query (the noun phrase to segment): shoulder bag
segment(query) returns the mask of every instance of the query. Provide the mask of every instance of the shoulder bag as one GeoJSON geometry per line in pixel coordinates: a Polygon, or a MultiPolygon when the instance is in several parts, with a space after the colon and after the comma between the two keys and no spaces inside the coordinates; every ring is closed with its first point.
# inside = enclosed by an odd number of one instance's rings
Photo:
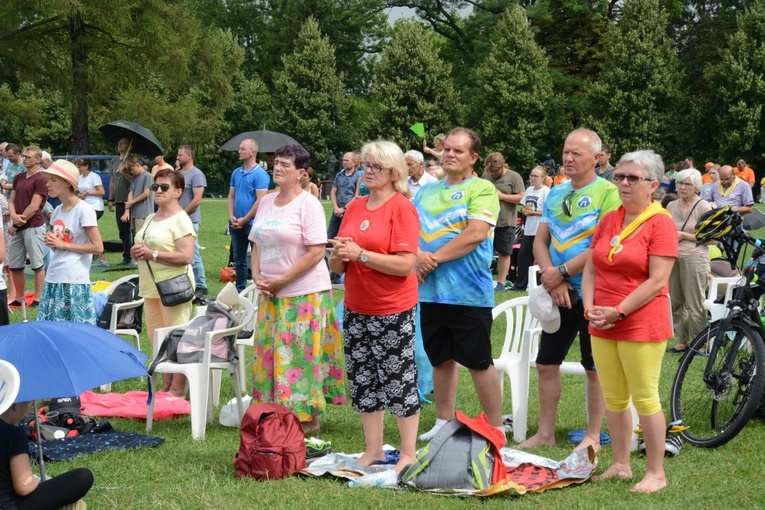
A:
{"type": "MultiPolygon", "coordinates": [[[[161,301],[164,306],[169,307],[175,306],[189,302],[194,298],[194,289],[188,274],[188,270],[182,274],[166,280],[160,281],[156,280],[150,264],[147,259],[146,263],[154,283],[160,296],[161,301]]],[[[153,216],[143,231],[146,232],[153,218],[153,216]]]]}

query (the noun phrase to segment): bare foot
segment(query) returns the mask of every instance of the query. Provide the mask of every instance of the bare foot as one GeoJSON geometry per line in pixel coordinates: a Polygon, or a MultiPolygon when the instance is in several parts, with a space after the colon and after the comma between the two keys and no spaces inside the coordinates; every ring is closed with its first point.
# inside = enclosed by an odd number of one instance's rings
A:
{"type": "Polygon", "coordinates": [[[540,446],[555,446],[556,442],[555,437],[546,438],[537,434],[519,444],[514,447],[516,449],[523,449],[535,447],[540,446]]]}
{"type": "Polygon", "coordinates": [[[317,434],[320,430],[320,425],[317,417],[313,417],[309,422],[301,422],[301,424],[303,431],[306,436],[310,434],[317,434]]]}
{"type": "Polygon", "coordinates": [[[646,474],[643,479],[631,488],[631,492],[636,493],[652,493],[661,490],[667,486],[667,482],[665,476],[650,475],[646,474]]]}
{"type": "Polygon", "coordinates": [[[577,451],[580,450],[585,449],[590,445],[596,454],[601,448],[600,441],[600,437],[595,437],[585,436],[585,438],[575,447],[573,451],[577,451]]]}
{"type": "Polygon", "coordinates": [[[394,471],[399,474],[402,470],[415,461],[415,457],[404,455],[400,455],[399,460],[394,467],[394,471]]]}
{"type": "Polygon", "coordinates": [[[369,466],[377,462],[386,460],[385,454],[381,449],[379,452],[369,453],[371,452],[366,452],[357,460],[353,463],[361,466],[369,466]]]}
{"type": "Polygon", "coordinates": [[[632,478],[633,474],[629,465],[623,465],[615,464],[610,467],[603,473],[601,475],[592,477],[592,481],[597,482],[604,481],[613,478],[620,480],[627,480],[632,478]]]}

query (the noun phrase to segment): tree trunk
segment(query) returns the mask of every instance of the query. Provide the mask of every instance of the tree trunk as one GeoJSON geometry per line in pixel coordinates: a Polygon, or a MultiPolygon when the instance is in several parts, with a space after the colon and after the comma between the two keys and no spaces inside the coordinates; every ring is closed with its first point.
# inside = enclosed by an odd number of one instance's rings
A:
{"type": "Polygon", "coordinates": [[[81,11],[76,11],[69,17],[71,48],[72,76],[72,101],[71,124],[71,154],[89,154],[89,111],[88,98],[89,92],[87,64],[87,50],[85,46],[85,26],[81,11]]]}

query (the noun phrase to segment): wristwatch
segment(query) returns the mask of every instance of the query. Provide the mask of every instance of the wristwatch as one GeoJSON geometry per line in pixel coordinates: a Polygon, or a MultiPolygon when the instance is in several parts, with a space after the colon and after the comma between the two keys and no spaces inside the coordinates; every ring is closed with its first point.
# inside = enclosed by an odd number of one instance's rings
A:
{"type": "Polygon", "coordinates": [[[369,259],[367,251],[364,249],[362,249],[359,255],[358,260],[360,262],[365,264],[367,263],[369,259]]]}
{"type": "Polygon", "coordinates": [[[569,276],[568,270],[565,264],[560,264],[562,265],[558,266],[558,269],[560,273],[564,279],[568,278],[569,276]]]}
{"type": "Polygon", "coordinates": [[[159,256],[159,251],[157,250],[155,250],[152,254],[153,261],[157,262],[158,254],[159,256]]]}

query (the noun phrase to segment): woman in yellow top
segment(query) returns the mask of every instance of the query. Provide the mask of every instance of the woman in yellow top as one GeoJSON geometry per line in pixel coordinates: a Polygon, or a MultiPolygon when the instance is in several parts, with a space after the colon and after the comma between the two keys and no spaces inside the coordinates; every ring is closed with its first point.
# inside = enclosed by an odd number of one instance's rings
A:
{"type": "MultiPolygon", "coordinates": [[[[143,226],[136,235],[135,243],[131,250],[132,259],[139,262],[139,295],[145,299],[146,320],[149,340],[154,342],[154,329],[184,324],[190,320],[192,309],[192,301],[167,308],[163,305],[149,270],[149,264],[156,280],[161,281],[186,273],[193,283],[194,279],[190,264],[193,260],[195,233],[191,220],[179,203],[185,184],[183,173],[164,169],[157,172],[151,189],[155,195],[155,202],[158,206],[158,212],[148,216],[143,226]]],[[[179,397],[185,396],[186,377],[182,374],[163,374],[163,384],[161,390],[179,397]]]]}

